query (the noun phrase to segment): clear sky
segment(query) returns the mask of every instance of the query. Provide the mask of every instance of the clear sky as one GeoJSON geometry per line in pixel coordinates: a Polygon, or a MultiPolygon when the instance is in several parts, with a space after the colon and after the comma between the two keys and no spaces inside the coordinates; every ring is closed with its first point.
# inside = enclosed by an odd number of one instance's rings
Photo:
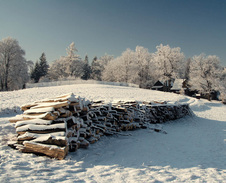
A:
{"type": "Polygon", "coordinates": [[[38,60],[42,52],[46,52],[47,60],[50,62],[66,54],[66,48],[71,42],[75,42],[76,47],[80,56],[84,58],[87,52],[90,62],[95,55],[99,57],[106,53],[117,57],[128,48],[134,49],[138,45],[148,48],[150,52],[155,52],[157,44],[168,44],[172,47],[181,47],[186,57],[189,57],[203,53],[208,55],[214,54],[220,57],[222,65],[226,66],[226,0],[0,0],[0,39],[10,36],[18,40],[20,45],[26,52],[26,59],[34,61],[38,60]]]}

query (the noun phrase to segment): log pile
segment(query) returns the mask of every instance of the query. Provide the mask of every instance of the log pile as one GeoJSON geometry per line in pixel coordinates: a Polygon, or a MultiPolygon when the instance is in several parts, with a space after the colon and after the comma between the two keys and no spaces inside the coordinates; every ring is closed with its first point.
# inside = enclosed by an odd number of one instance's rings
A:
{"type": "Polygon", "coordinates": [[[163,103],[153,102],[121,101],[113,103],[105,103],[102,101],[91,102],[82,98],[76,96],[72,93],[66,95],[60,96],[53,99],[47,99],[24,105],[20,108],[25,112],[21,115],[18,115],[10,119],[10,122],[15,123],[16,131],[18,135],[17,142],[8,145],[22,152],[44,155],[58,159],[64,159],[68,152],[76,151],[79,148],[85,148],[99,140],[101,136],[106,135],[121,134],[121,131],[134,130],[134,129],[145,128],[151,123],[162,123],[166,121],[180,118],[191,113],[188,105],[169,105],[164,102],[163,103]]]}

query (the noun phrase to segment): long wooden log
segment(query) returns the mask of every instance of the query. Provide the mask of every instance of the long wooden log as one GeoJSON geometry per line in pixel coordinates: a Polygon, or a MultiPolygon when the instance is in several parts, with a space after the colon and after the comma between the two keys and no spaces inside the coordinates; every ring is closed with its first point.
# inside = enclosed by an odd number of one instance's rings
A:
{"type": "Polygon", "coordinates": [[[25,111],[24,110],[24,114],[38,114],[43,113],[56,111],[55,110],[53,107],[45,107],[43,108],[29,109],[25,111]]]}
{"type": "Polygon", "coordinates": [[[30,119],[32,120],[28,120],[20,121],[16,122],[15,128],[16,126],[16,128],[22,126],[30,124],[41,125],[48,125],[52,124],[53,121],[51,120],[35,119],[30,119]]]}
{"type": "Polygon", "coordinates": [[[44,144],[56,145],[62,147],[66,146],[68,145],[68,141],[66,137],[64,136],[65,137],[59,136],[52,136],[48,134],[48,135],[41,137],[35,139],[30,142],[36,142],[44,144]]]}
{"type": "Polygon", "coordinates": [[[69,106],[70,102],[68,101],[65,101],[61,102],[56,102],[42,103],[37,103],[37,105],[33,107],[29,108],[32,109],[36,109],[41,108],[52,107],[56,109],[63,107],[69,106]]]}
{"type": "Polygon", "coordinates": [[[19,135],[26,133],[24,132],[38,133],[42,134],[43,133],[47,133],[56,132],[65,131],[66,129],[66,128],[64,123],[60,124],[62,123],[58,124],[48,125],[33,125],[31,124],[22,126],[17,128],[16,131],[19,135]]]}
{"type": "Polygon", "coordinates": [[[66,135],[66,133],[64,132],[56,132],[45,134],[40,134],[28,132],[26,132],[22,135],[18,136],[18,141],[35,140],[33,139],[42,138],[45,136],[52,137],[56,139],[60,137],[61,139],[61,137],[65,137],[66,135]]]}
{"type": "Polygon", "coordinates": [[[32,107],[33,107],[37,105],[39,104],[33,103],[30,104],[25,104],[21,106],[21,110],[24,111],[25,111],[31,108],[32,107]]]}
{"type": "Polygon", "coordinates": [[[9,119],[9,120],[11,123],[15,123],[19,121],[23,121],[24,119],[23,120],[23,115],[22,114],[20,115],[16,115],[16,116],[9,119]]]}
{"type": "Polygon", "coordinates": [[[36,119],[42,119],[49,120],[53,120],[57,119],[57,116],[50,112],[48,112],[43,114],[37,115],[25,115],[27,114],[23,115],[23,119],[25,120],[36,119]]]}
{"type": "Polygon", "coordinates": [[[48,156],[54,158],[61,160],[65,158],[68,153],[68,146],[64,147],[60,147],[55,145],[48,145],[35,142],[26,141],[23,143],[24,147],[21,151],[26,153],[30,153],[43,154],[48,156]]]}

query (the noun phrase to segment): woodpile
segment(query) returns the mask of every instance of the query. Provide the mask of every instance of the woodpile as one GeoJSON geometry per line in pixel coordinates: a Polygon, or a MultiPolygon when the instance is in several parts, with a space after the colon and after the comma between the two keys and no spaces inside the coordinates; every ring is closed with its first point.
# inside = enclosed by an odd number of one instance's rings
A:
{"type": "Polygon", "coordinates": [[[99,140],[101,136],[106,135],[121,134],[122,131],[132,130],[142,128],[147,128],[150,123],[162,123],[166,121],[180,118],[191,113],[188,105],[170,105],[165,102],[162,103],[156,102],[121,101],[113,103],[105,103],[102,101],[91,102],[82,98],[76,96],[72,93],[66,95],[60,96],[53,99],[47,99],[24,105],[20,108],[25,112],[23,114],[15,116],[8,121],[15,123],[16,131],[18,135],[17,142],[8,145],[22,152],[44,155],[58,159],[64,159],[68,152],[76,151],[79,148],[87,148],[91,144],[99,140]]]}

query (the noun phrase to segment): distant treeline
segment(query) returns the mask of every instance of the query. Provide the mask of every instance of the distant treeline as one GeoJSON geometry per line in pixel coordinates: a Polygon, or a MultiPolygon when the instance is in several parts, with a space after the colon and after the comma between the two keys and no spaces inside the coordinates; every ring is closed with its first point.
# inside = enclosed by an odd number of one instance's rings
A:
{"type": "Polygon", "coordinates": [[[177,78],[186,79],[190,87],[204,93],[210,93],[213,91],[220,91],[222,98],[225,98],[226,88],[226,69],[221,66],[219,57],[215,55],[208,55],[202,54],[189,58],[185,58],[184,54],[179,47],[172,48],[168,45],[160,45],[156,47],[156,52],[150,53],[147,48],[138,45],[135,50],[127,49],[118,57],[114,58],[113,56],[105,54],[99,58],[94,57],[90,63],[87,54],[83,60],[77,53],[74,42],[72,42],[66,50],[68,55],[62,56],[51,64],[48,64],[45,53],[42,53],[39,59],[35,64],[31,61],[26,61],[24,57],[25,52],[19,45],[18,40],[9,37],[0,41],[0,90],[4,91],[20,89],[24,87],[26,82],[55,81],[65,78],[77,78],[85,80],[91,79],[99,81],[121,82],[128,83],[133,83],[138,85],[142,88],[150,88],[157,80],[167,81],[171,81],[177,78]]]}

